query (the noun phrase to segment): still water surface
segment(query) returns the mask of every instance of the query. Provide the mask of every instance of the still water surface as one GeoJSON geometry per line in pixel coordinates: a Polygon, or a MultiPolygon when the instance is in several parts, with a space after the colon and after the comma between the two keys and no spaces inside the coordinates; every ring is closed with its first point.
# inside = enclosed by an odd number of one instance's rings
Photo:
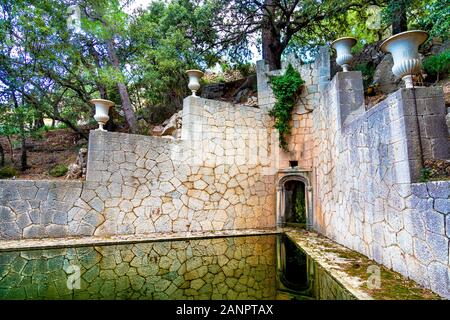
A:
{"type": "Polygon", "coordinates": [[[224,299],[352,299],[352,295],[342,288],[322,269],[310,258],[284,235],[264,235],[262,236],[251,236],[142,243],[134,244],[0,252],[0,299],[224,299]]]}

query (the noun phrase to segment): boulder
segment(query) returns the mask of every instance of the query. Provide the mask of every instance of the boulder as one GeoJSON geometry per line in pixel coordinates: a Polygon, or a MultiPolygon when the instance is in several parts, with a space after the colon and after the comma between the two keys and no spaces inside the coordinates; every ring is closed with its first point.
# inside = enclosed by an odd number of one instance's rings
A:
{"type": "Polygon", "coordinates": [[[446,107],[450,107],[450,80],[443,85],[443,89],[445,102],[446,107]]]}
{"type": "Polygon", "coordinates": [[[177,138],[181,135],[180,128],[181,130],[182,120],[182,111],[175,113],[170,119],[166,120],[163,124],[164,126],[161,132],[161,136],[172,136],[176,138],[177,138]]]}
{"type": "Polygon", "coordinates": [[[386,95],[395,91],[399,89],[401,85],[401,79],[396,78],[392,72],[393,62],[392,55],[387,53],[381,61],[377,66],[375,70],[372,85],[377,87],[380,92],[386,95]]]}
{"type": "Polygon", "coordinates": [[[84,176],[85,176],[86,172],[87,160],[87,154],[88,150],[85,148],[80,148],[76,161],[76,163],[73,163],[69,165],[67,174],[66,175],[66,179],[78,179],[84,176]]]}
{"type": "Polygon", "coordinates": [[[224,83],[217,83],[213,84],[205,85],[201,90],[201,97],[205,98],[206,99],[210,99],[217,100],[224,96],[227,89],[227,85],[224,83]]]}
{"type": "Polygon", "coordinates": [[[77,179],[81,177],[82,175],[82,169],[78,164],[74,163],[73,163],[69,165],[68,170],[66,177],[66,179],[77,179]]]}
{"type": "Polygon", "coordinates": [[[164,127],[160,125],[158,125],[154,127],[152,131],[152,135],[155,136],[161,136],[161,135],[163,131],[164,127]]]}

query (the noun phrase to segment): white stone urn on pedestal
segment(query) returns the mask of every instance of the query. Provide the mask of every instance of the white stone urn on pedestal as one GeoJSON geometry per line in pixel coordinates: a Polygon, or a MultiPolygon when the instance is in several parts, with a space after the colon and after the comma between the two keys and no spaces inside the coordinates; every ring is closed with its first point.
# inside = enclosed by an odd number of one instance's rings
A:
{"type": "Polygon", "coordinates": [[[351,53],[351,48],[357,43],[357,39],[352,37],[345,37],[337,39],[331,43],[331,47],[335,49],[337,54],[336,62],[341,66],[342,66],[344,72],[350,71],[349,70],[349,64],[353,57],[351,53]]]}
{"type": "Polygon", "coordinates": [[[203,77],[204,73],[202,71],[198,70],[187,70],[186,72],[189,78],[188,88],[192,91],[192,96],[196,96],[196,92],[200,89],[201,86],[199,80],[203,77]]]}
{"type": "Polygon", "coordinates": [[[99,128],[95,130],[100,131],[106,131],[103,127],[109,119],[108,112],[109,114],[109,108],[115,104],[112,101],[103,99],[93,99],[89,101],[95,105],[95,112],[94,119],[98,122],[99,126],[99,128]]]}
{"type": "Polygon", "coordinates": [[[421,65],[421,61],[418,52],[418,47],[428,39],[428,33],[420,30],[413,30],[404,32],[391,36],[382,43],[380,49],[384,52],[393,54],[392,55],[394,63],[392,70],[393,74],[398,77],[403,79],[406,88],[413,88],[413,81],[412,76],[420,71],[421,65]]]}

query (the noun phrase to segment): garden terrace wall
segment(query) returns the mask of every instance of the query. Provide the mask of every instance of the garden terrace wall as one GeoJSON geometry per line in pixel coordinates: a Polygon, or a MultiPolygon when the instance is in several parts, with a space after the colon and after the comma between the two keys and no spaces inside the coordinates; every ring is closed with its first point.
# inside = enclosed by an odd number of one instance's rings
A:
{"type": "MultiPolygon", "coordinates": [[[[54,238],[75,235],[73,231],[71,220],[73,218],[70,213],[75,206],[80,203],[80,197],[83,187],[82,182],[48,181],[28,181],[0,180],[0,240],[35,238],[54,238]]],[[[91,230],[93,221],[91,215],[86,215],[79,225],[82,230],[87,234],[87,229],[91,230]]]]}
{"type": "Polygon", "coordinates": [[[271,132],[267,129],[270,118],[259,109],[188,96],[184,101],[183,116],[183,126],[180,140],[163,137],[154,137],[95,131],[90,132],[86,182],[73,182],[1,181],[0,239],[9,239],[95,236],[138,235],[159,232],[207,231],[255,228],[270,228],[275,226],[275,198],[274,175],[271,165],[269,150],[271,132]]]}
{"type": "Polygon", "coordinates": [[[362,103],[347,94],[348,90],[362,89],[361,73],[355,72],[337,73],[322,93],[320,104],[314,111],[314,170],[313,174],[314,204],[314,228],[332,239],[369,257],[393,269],[450,299],[449,261],[450,215],[450,181],[419,183],[421,167],[418,130],[421,134],[423,155],[427,158],[448,158],[448,138],[445,123],[445,110],[441,88],[416,88],[415,93],[420,130],[417,126],[413,89],[400,89],[366,112],[362,103]],[[350,115],[349,110],[354,110],[350,118],[342,115],[350,115]]]}

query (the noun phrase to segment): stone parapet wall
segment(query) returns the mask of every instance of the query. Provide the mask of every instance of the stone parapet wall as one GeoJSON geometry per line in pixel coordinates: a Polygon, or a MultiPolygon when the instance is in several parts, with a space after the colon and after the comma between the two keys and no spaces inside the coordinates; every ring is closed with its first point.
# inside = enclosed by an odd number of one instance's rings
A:
{"type": "MultiPolygon", "coordinates": [[[[357,80],[358,72],[337,73],[322,95],[320,104],[314,111],[314,169],[313,173],[314,205],[314,228],[339,243],[356,250],[446,297],[450,297],[449,244],[450,181],[419,183],[421,168],[421,154],[412,89],[402,89],[388,96],[388,98],[366,112],[354,107],[360,106],[352,99],[342,99],[339,88],[357,80]],[[348,110],[358,110],[356,115],[348,119],[349,114],[348,110]]],[[[430,158],[448,158],[448,139],[445,128],[445,110],[442,98],[442,92],[434,88],[415,88],[415,94],[419,118],[423,156],[430,158]]]]}
{"type": "Polygon", "coordinates": [[[0,239],[14,239],[93,236],[139,235],[160,232],[209,231],[255,228],[270,228],[275,226],[275,197],[274,174],[271,165],[269,145],[272,133],[267,129],[269,117],[259,109],[198,98],[187,97],[185,101],[181,139],[177,139],[95,131],[90,132],[86,182],[63,182],[1,181],[0,214],[0,239]]]}

